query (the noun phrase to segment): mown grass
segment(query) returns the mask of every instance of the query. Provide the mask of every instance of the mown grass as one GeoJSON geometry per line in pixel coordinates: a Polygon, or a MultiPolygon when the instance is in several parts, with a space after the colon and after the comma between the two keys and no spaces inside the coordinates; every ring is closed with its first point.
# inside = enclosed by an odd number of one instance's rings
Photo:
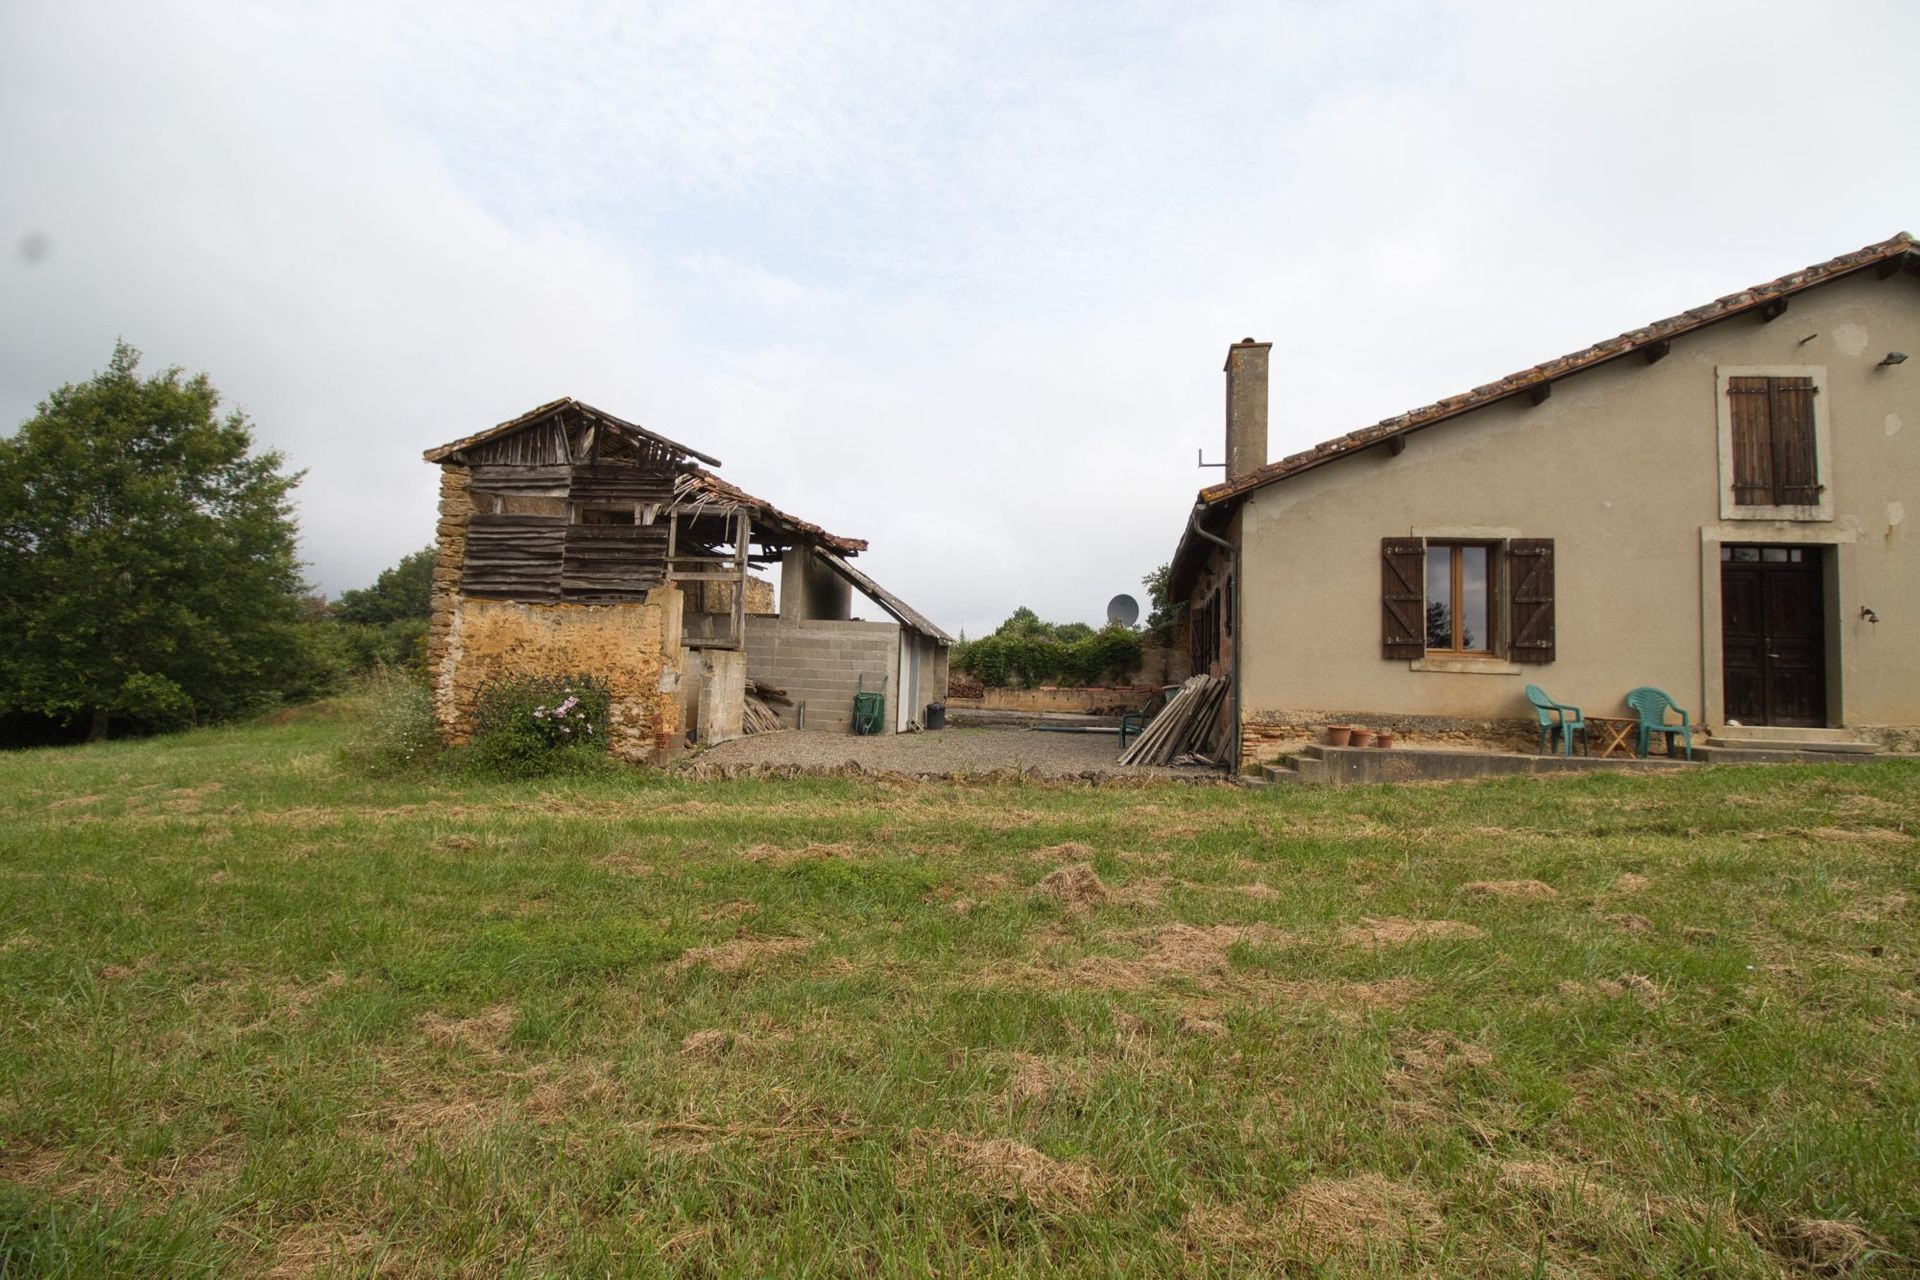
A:
{"type": "Polygon", "coordinates": [[[1350,790],[896,784],[872,779],[705,783],[636,775],[516,785],[366,782],[336,765],[343,724],[317,715],[162,740],[0,755],[0,1274],[1594,1275],[1904,1274],[1920,1259],[1920,1135],[1915,858],[1920,772],[1900,764],[1350,790]],[[1051,871],[1090,862],[1105,899],[1068,903],[1038,885],[1051,871]]]}

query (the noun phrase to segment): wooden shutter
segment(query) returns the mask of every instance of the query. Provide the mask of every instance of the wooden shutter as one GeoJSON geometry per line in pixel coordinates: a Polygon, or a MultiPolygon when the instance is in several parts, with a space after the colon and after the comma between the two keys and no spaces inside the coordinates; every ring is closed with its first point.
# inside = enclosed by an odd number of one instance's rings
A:
{"type": "Polygon", "coordinates": [[[1509,606],[1508,657],[1515,663],[1549,663],[1555,660],[1555,603],[1554,544],[1552,539],[1512,539],[1506,548],[1509,606]]]}
{"type": "Polygon", "coordinates": [[[1418,659],[1425,655],[1425,542],[1416,538],[1382,538],[1382,652],[1385,659],[1418,659]]]}
{"type": "Polygon", "coordinates": [[[1770,505],[1773,501],[1774,477],[1769,378],[1757,376],[1735,376],[1728,379],[1732,441],[1735,501],[1737,505],[1770,505]]]}
{"type": "Polygon", "coordinates": [[[1769,411],[1772,451],[1772,502],[1776,505],[1816,505],[1820,499],[1814,424],[1813,383],[1809,377],[1770,377],[1769,411]]]}

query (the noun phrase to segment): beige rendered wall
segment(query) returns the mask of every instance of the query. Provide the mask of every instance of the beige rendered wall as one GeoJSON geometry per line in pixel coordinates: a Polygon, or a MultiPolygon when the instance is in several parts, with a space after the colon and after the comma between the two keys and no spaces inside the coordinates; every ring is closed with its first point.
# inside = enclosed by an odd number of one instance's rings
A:
{"type": "Polygon", "coordinates": [[[1920,726],[1920,572],[1908,519],[1920,509],[1920,285],[1904,275],[1881,281],[1870,271],[1796,296],[1780,319],[1740,316],[1674,341],[1670,354],[1650,366],[1637,354],[1559,383],[1538,407],[1522,395],[1410,436],[1400,457],[1379,447],[1258,490],[1244,505],[1242,696],[1245,721],[1301,710],[1487,718],[1530,716],[1521,691],[1531,681],[1595,714],[1623,713],[1623,694],[1641,683],[1664,687],[1702,723],[1720,722],[1719,543],[1814,543],[1827,559],[1829,722],[1857,726],[1920,726]],[[1557,657],[1553,663],[1444,673],[1380,657],[1382,536],[1553,537],[1556,551],[1557,657]],[[1831,438],[1832,521],[1759,522],[1721,518],[1716,369],[1722,366],[1810,366],[1824,378],[1821,405],[1831,438]],[[1890,349],[1918,357],[1903,366],[1875,368],[1890,349]],[[1878,612],[1877,626],[1858,618],[1862,605],[1878,612]]]}

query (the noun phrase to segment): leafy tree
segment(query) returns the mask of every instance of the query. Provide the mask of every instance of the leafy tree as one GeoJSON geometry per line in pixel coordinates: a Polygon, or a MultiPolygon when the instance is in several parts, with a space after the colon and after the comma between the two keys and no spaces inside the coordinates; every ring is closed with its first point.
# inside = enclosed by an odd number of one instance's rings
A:
{"type": "Polygon", "coordinates": [[[0,631],[9,641],[0,655],[0,709],[85,725],[99,739],[117,721],[152,730],[218,718],[311,689],[312,655],[300,632],[302,591],[290,494],[300,480],[277,451],[255,452],[250,423],[238,410],[219,416],[219,396],[204,373],[188,379],[178,367],[142,379],[138,352],[121,341],[105,370],[90,380],[56,389],[12,438],[0,442],[0,631]]]}
{"type": "Polygon", "coordinates": [[[1141,581],[1149,596],[1149,612],[1144,625],[1150,630],[1162,628],[1172,623],[1174,612],[1170,596],[1170,582],[1171,566],[1169,561],[1159,566],[1144,576],[1141,581]]]}
{"type": "Polygon", "coordinates": [[[381,624],[429,618],[431,609],[432,576],[436,550],[431,545],[401,559],[397,564],[381,572],[370,587],[342,592],[334,607],[334,613],[342,621],[361,624],[381,624]]]}

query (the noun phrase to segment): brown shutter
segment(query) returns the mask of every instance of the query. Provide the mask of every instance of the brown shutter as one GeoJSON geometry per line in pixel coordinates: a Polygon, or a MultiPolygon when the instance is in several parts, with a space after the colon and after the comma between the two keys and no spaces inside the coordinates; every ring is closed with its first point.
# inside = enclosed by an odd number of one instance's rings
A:
{"type": "Polygon", "coordinates": [[[1535,664],[1552,662],[1555,658],[1555,601],[1554,544],[1552,539],[1512,539],[1506,546],[1509,590],[1509,625],[1508,656],[1512,662],[1535,664]]]}
{"type": "Polygon", "coordinates": [[[1737,505],[1768,505],[1774,502],[1774,451],[1770,418],[1770,379],[1759,376],[1736,376],[1728,379],[1732,442],[1735,501],[1737,505]]]}
{"type": "Polygon", "coordinates": [[[1820,486],[1817,474],[1813,398],[1815,393],[1811,377],[1777,377],[1768,379],[1771,391],[1769,403],[1772,444],[1772,502],[1776,505],[1813,505],[1819,502],[1820,486]]]}
{"type": "Polygon", "coordinates": [[[1425,545],[1422,539],[1382,538],[1382,651],[1385,659],[1418,659],[1425,655],[1425,545]]]}

